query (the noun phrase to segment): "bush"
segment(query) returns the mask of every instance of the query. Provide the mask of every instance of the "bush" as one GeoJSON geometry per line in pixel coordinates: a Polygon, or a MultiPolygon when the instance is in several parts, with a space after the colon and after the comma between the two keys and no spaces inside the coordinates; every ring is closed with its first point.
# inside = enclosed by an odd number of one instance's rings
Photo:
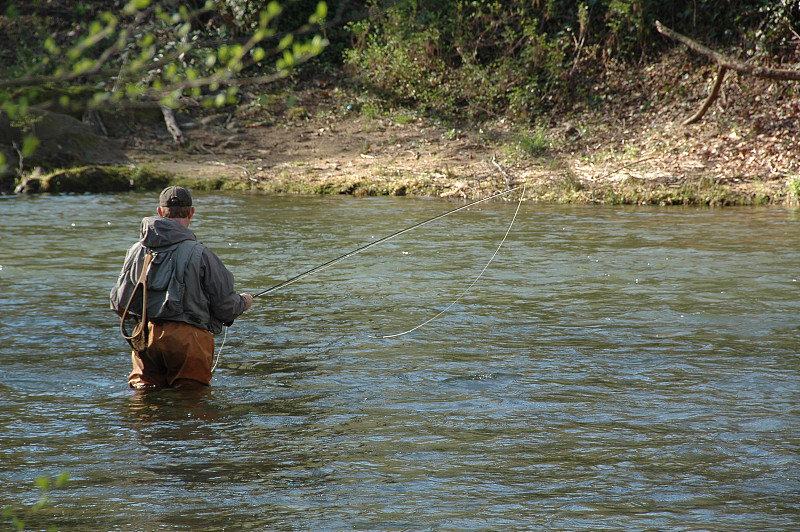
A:
{"type": "Polygon", "coordinates": [[[711,46],[747,46],[755,41],[766,54],[782,50],[787,53],[800,8],[794,0],[760,0],[752,3],[739,0],[683,0],[669,3],[658,0],[611,0],[508,2],[493,0],[406,0],[385,9],[375,0],[373,18],[351,24],[354,46],[344,54],[346,63],[365,84],[405,102],[418,104],[429,111],[470,118],[502,115],[528,121],[537,114],[587,94],[596,76],[602,76],[605,64],[641,61],[676,45],[656,32],[654,24],[657,19],[681,33],[697,36],[711,46]]]}

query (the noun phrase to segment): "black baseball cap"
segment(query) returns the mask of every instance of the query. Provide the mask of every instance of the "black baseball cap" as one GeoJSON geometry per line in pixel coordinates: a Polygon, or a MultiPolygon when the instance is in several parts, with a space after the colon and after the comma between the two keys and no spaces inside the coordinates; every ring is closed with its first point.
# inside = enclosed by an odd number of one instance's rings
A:
{"type": "Polygon", "coordinates": [[[161,192],[159,205],[163,207],[184,206],[192,206],[192,199],[190,193],[186,188],[178,186],[171,186],[166,188],[161,192]]]}

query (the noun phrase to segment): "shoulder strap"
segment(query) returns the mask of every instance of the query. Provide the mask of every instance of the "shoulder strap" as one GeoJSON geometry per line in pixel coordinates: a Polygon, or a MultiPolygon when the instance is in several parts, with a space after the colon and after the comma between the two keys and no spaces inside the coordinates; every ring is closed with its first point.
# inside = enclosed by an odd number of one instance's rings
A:
{"type": "Polygon", "coordinates": [[[146,278],[154,255],[149,249],[146,253],[141,274],[124,310],[121,317],[120,329],[123,337],[130,341],[133,336],[129,336],[124,329],[124,324],[132,302],[140,285],[142,289],[142,297],[143,301],[142,308],[142,317],[141,322],[146,324],[147,320],[147,291],[146,278]]]}

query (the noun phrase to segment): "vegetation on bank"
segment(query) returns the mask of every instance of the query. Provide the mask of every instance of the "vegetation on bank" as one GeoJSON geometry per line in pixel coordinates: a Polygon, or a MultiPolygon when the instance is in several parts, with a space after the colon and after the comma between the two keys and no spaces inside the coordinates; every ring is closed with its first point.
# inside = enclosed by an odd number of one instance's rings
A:
{"type": "MultiPolygon", "coordinates": [[[[495,145],[504,158],[499,163],[528,184],[527,195],[540,201],[719,205],[797,203],[800,181],[797,142],[800,138],[800,91],[791,83],[762,83],[739,76],[724,87],[725,99],[697,128],[674,128],[702,99],[714,70],[707,61],[688,52],[675,53],[676,44],[656,33],[656,19],[680,32],[701,38],[704,44],[751,63],[784,68],[800,63],[800,5],[790,0],[689,0],[665,3],[652,0],[618,0],[522,2],[479,0],[328,1],[323,10],[312,0],[294,2],[266,19],[259,13],[266,3],[246,0],[223,0],[209,4],[199,1],[184,3],[198,14],[180,13],[178,18],[142,17],[137,28],[152,40],[150,51],[175,63],[172,71],[160,64],[155,79],[170,70],[169,100],[163,100],[147,68],[139,73],[151,84],[133,100],[168,105],[185,117],[199,118],[210,111],[197,103],[219,103],[227,113],[254,127],[273,127],[279,124],[358,116],[365,121],[435,120],[453,131],[471,130],[478,141],[495,145]],[[228,70],[193,70],[210,49],[219,62],[261,30],[266,43],[289,35],[318,36],[327,43],[307,65],[290,71],[288,63],[228,63],[228,70]],[[327,105],[314,105],[315,93],[334,90],[313,85],[321,78],[334,83],[340,97],[327,105]],[[178,82],[191,72],[211,83],[189,88],[178,82]],[[202,44],[175,55],[185,35],[202,44]],[[270,84],[249,84],[269,77],[270,84]],[[280,111],[268,102],[282,101],[280,111]]],[[[203,187],[256,190],[267,193],[420,194],[444,195],[441,183],[406,173],[323,180],[305,179],[297,173],[265,175],[250,167],[248,179],[197,180],[183,174],[170,179],[203,187]]],[[[40,17],[44,10],[19,7],[0,21],[9,38],[20,38],[25,53],[0,55],[13,80],[25,79],[38,58],[54,56],[45,40],[26,37],[21,28],[34,28],[30,35],[49,33],[60,47],[89,29],[85,17],[40,17]]],[[[9,151],[18,174],[6,178],[6,189],[68,190],[69,175],[88,186],[126,182],[120,175],[100,178],[100,167],[77,161],[80,172],[58,171],[55,181],[49,172],[60,166],[39,164],[21,135],[9,151]]],[[[98,116],[128,125],[126,136],[136,135],[139,111],[132,111],[131,99],[112,100],[95,76],[77,76],[66,84],[73,94],[90,94],[69,99],[78,118],[98,116]],[[102,104],[110,106],[98,110],[95,100],[99,90],[102,104]]],[[[113,46],[105,36],[80,51],[87,59],[98,60],[113,46]]],[[[102,7],[122,9],[128,2],[109,0],[82,9],[103,21],[102,7]]],[[[109,74],[125,65],[124,53],[106,58],[109,74]]],[[[191,156],[192,145],[171,147],[176,157],[191,156]]],[[[50,2],[65,12],[78,13],[72,3],[50,2]]],[[[26,104],[33,108],[48,100],[39,93],[26,104]]],[[[13,102],[14,90],[4,88],[3,102],[13,102]]],[[[134,188],[144,186],[142,179],[128,179],[134,188]]],[[[120,29],[133,20],[121,17],[117,23],[120,29]]],[[[148,9],[160,3],[131,2],[148,9]]],[[[476,185],[471,194],[491,192],[476,185]]]]}
{"type": "Polygon", "coordinates": [[[146,167],[96,166],[90,165],[56,170],[42,175],[31,175],[17,184],[15,189],[15,193],[39,193],[104,192],[143,191],[163,189],[173,181],[174,177],[166,173],[146,167]]]}
{"type": "Polygon", "coordinates": [[[660,20],[678,31],[703,37],[707,45],[731,49],[755,62],[798,61],[797,32],[800,28],[800,6],[796,2],[767,0],[755,1],[701,0],[697,1],[622,0],[522,2],[455,0],[414,0],[395,4],[378,15],[351,25],[355,43],[344,54],[348,65],[365,83],[402,102],[413,102],[433,112],[477,120],[500,116],[519,122],[534,122],[554,112],[568,111],[577,105],[600,110],[606,103],[597,88],[605,88],[607,76],[617,74],[620,64],[631,68],[651,61],[659,54],[675,46],[656,32],[655,22],[660,20]]]}

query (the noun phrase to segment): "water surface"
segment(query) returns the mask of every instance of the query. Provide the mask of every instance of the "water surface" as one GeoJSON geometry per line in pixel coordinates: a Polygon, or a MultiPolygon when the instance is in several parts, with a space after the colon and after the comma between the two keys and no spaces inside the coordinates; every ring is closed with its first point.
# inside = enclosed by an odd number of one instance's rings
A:
{"type": "MultiPolygon", "coordinates": [[[[68,530],[217,530],[221,529],[378,530],[793,530],[800,527],[800,392],[800,259],[798,210],[653,208],[523,205],[507,241],[480,280],[443,316],[410,334],[389,340],[373,336],[404,331],[430,318],[461,295],[495,252],[514,214],[514,203],[483,204],[408,233],[262,298],[228,331],[211,388],[197,392],[134,392],[126,387],[129,357],[106,299],[142,217],[154,212],[155,194],[14,197],[0,202],[0,505],[24,508],[39,499],[32,479],[70,472],[69,487],[51,493],[51,506],[31,524],[68,530]]],[[[239,289],[256,292],[378,238],[459,205],[432,200],[397,198],[272,198],[196,193],[197,214],[190,227],[234,271],[239,289]]]]}

